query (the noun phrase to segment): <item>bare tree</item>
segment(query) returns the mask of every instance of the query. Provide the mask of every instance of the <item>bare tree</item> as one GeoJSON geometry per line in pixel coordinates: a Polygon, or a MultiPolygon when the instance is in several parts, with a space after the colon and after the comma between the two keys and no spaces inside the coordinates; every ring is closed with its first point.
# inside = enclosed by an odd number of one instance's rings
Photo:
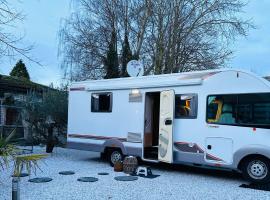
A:
{"type": "MultiPolygon", "coordinates": [[[[134,0],[130,1],[126,0],[78,0],[76,4],[78,9],[67,19],[63,22],[60,32],[60,37],[59,54],[63,59],[63,67],[74,74],[77,79],[83,79],[92,78],[96,79],[104,77],[104,66],[103,59],[107,51],[112,30],[116,29],[118,43],[122,44],[126,34],[130,43],[131,50],[135,58],[142,60],[145,66],[145,75],[154,74],[172,73],[196,70],[212,69],[225,66],[227,61],[232,53],[230,45],[239,35],[244,37],[252,26],[248,20],[243,20],[238,16],[245,4],[242,0],[205,0],[201,1],[193,0],[134,0]]],[[[122,46],[118,44],[118,48],[122,46]]],[[[120,48],[117,52],[121,52],[120,48]]]]}
{"type": "Polygon", "coordinates": [[[20,43],[23,37],[22,35],[18,35],[12,34],[12,29],[16,29],[16,23],[22,21],[24,17],[22,13],[13,8],[7,0],[0,0],[0,57],[5,56],[12,57],[18,54],[19,54],[25,57],[29,60],[34,62],[38,64],[40,64],[40,63],[36,61],[29,56],[29,52],[32,48],[32,46],[30,46],[26,47],[21,45],[20,43]]]}
{"type": "Polygon", "coordinates": [[[73,13],[72,14],[69,19],[63,20],[62,26],[59,35],[60,40],[59,49],[59,56],[63,56],[63,60],[62,67],[65,71],[65,76],[67,76],[72,80],[80,80],[90,78],[97,79],[103,77],[105,72],[103,68],[103,61],[106,55],[106,51],[109,44],[110,32],[107,27],[107,24],[98,24],[102,22],[97,21],[96,16],[97,12],[99,12],[99,8],[95,9],[98,2],[90,2],[81,0],[79,6],[80,11],[73,13]]]}
{"type": "MultiPolygon", "coordinates": [[[[153,65],[147,69],[147,74],[153,70],[155,74],[166,73],[171,73],[195,70],[211,69],[224,66],[226,61],[232,52],[229,48],[230,42],[234,41],[236,36],[241,35],[246,35],[248,30],[251,25],[248,21],[244,21],[238,18],[237,15],[245,4],[240,1],[232,0],[195,1],[187,0],[174,0],[169,3],[161,0],[157,0],[153,9],[153,16],[151,20],[152,27],[150,31],[150,35],[147,39],[145,44],[152,44],[149,55],[153,55],[152,61],[153,65]]],[[[149,45],[144,48],[148,49],[149,45]]]]}

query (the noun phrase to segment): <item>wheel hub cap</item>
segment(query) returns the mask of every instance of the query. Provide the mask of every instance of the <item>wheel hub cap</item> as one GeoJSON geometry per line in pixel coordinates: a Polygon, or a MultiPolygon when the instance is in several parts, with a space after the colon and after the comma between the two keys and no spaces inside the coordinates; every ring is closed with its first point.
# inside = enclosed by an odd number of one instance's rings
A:
{"type": "Polygon", "coordinates": [[[268,170],[266,164],[261,161],[257,160],[252,162],[251,162],[248,167],[248,173],[252,178],[257,179],[261,179],[265,178],[268,172],[268,170]]]}
{"type": "Polygon", "coordinates": [[[114,164],[118,161],[122,160],[121,159],[121,154],[117,152],[113,152],[111,156],[111,162],[114,164]]]}

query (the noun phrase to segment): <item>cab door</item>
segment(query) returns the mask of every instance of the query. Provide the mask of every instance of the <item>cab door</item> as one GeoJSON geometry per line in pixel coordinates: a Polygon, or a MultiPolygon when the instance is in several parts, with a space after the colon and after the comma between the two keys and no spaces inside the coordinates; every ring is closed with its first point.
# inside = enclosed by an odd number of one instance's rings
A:
{"type": "Polygon", "coordinates": [[[165,90],[167,91],[162,91],[160,94],[160,110],[159,131],[159,139],[158,156],[158,160],[169,163],[173,163],[173,127],[174,115],[175,95],[174,90],[165,90]]]}

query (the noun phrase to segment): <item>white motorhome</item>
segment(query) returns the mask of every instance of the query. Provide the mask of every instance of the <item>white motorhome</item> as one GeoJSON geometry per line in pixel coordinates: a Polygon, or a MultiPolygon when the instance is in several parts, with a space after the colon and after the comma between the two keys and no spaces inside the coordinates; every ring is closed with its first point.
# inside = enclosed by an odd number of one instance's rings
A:
{"type": "Polygon", "coordinates": [[[261,183],[270,181],[270,82],[254,74],[240,70],[228,69],[217,70],[160,75],[76,82],[70,86],[69,99],[68,130],[68,147],[73,148],[101,152],[109,155],[110,162],[114,163],[127,155],[134,155],[146,161],[189,164],[197,166],[210,166],[220,168],[224,168],[241,171],[248,180],[261,183]]]}

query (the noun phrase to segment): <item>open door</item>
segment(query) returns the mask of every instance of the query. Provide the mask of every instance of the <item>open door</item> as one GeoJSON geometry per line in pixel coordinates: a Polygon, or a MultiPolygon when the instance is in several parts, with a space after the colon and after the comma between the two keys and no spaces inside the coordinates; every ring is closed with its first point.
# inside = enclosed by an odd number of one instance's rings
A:
{"type": "Polygon", "coordinates": [[[162,91],[160,94],[160,110],[159,131],[159,139],[158,158],[159,160],[164,162],[171,163],[173,162],[173,126],[175,97],[174,90],[165,90],[167,91],[162,91]]]}

